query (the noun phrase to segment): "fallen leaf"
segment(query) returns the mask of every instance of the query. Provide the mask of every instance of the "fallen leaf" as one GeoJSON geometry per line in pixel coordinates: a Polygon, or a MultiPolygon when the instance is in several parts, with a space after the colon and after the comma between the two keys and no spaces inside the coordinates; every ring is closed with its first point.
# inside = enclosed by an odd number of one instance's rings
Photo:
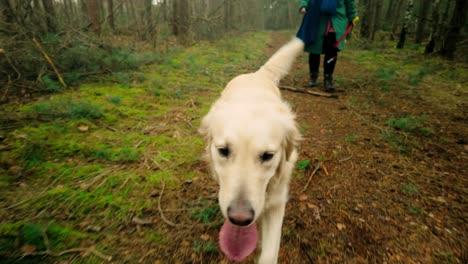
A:
{"type": "Polygon", "coordinates": [[[85,125],[80,125],[79,127],[78,125],[78,130],[81,132],[85,132],[89,130],[89,126],[85,125]]]}
{"type": "Polygon", "coordinates": [[[200,238],[204,241],[206,241],[210,239],[210,235],[206,233],[204,234],[202,234],[200,238]]]}
{"type": "Polygon", "coordinates": [[[299,195],[299,200],[302,201],[304,201],[308,199],[308,196],[304,194],[300,196],[299,195]]]}
{"type": "Polygon", "coordinates": [[[441,196],[436,197],[431,199],[433,200],[440,203],[446,203],[447,202],[446,199],[445,199],[441,196]]]}
{"type": "Polygon", "coordinates": [[[312,210],[312,213],[315,220],[320,220],[321,218],[320,214],[320,210],[318,206],[311,203],[307,203],[307,207],[312,210]]]}
{"type": "Polygon", "coordinates": [[[137,224],[138,225],[149,225],[153,223],[151,220],[148,220],[142,219],[138,217],[133,217],[132,220],[132,222],[137,224]]]}
{"type": "Polygon", "coordinates": [[[338,223],[337,226],[338,230],[341,231],[345,229],[346,227],[344,224],[340,223],[338,223]]]}
{"type": "Polygon", "coordinates": [[[28,244],[24,245],[21,249],[22,252],[27,255],[30,254],[34,253],[36,251],[37,247],[34,245],[33,245],[28,244]]]}

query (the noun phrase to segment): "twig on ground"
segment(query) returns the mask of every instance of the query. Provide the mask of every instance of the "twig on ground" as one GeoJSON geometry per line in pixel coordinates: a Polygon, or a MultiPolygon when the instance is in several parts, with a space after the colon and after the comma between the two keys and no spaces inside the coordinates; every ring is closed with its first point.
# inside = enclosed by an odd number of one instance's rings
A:
{"type": "Polygon", "coordinates": [[[110,256],[106,255],[95,249],[95,245],[88,248],[73,248],[56,253],[51,250],[49,240],[47,236],[46,231],[44,228],[42,231],[41,229],[41,234],[43,238],[45,247],[46,247],[46,251],[27,253],[23,254],[22,258],[23,257],[30,256],[36,256],[47,255],[55,257],[63,256],[64,255],[74,253],[84,253],[85,256],[89,254],[90,253],[96,256],[97,257],[107,261],[111,261],[112,260],[112,256],[110,256]]]}
{"type": "Polygon", "coordinates": [[[339,163],[341,163],[350,159],[354,156],[353,155],[352,153],[349,157],[339,160],[339,163]]]}
{"type": "Polygon", "coordinates": [[[308,187],[312,179],[312,178],[319,168],[321,167],[319,163],[311,173],[307,182],[304,188],[303,189],[304,192],[308,187]]]}
{"type": "Polygon", "coordinates": [[[290,91],[302,93],[318,96],[320,96],[332,98],[338,98],[338,95],[330,93],[321,92],[313,91],[306,89],[300,89],[288,86],[281,86],[278,88],[290,91]]]}
{"type": "Polygon", "coordinates": [[[160,213],[160,215],[163,221],[169,225],[174,227],[178,227],[179,225],[169,220],[165,217],[163,212],[161,208],[161,201],[165,188],[165,183],[166,182],[162,181],[161,185],[161,192],[159,196],[158,203],[158,209],[160,213]]]}
{"type": "Polygon", "coordinates": [[[330,175],[325,165],[322,163],[322,166],[324,171],[326,175],[326,176],[330,176],[330,175]]]}

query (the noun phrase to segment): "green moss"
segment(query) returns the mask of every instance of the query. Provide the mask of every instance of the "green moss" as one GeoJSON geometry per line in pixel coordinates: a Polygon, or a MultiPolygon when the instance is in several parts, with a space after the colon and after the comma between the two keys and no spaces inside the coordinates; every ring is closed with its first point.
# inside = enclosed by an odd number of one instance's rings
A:
{"type": "Polygon", "coordinates": [[[64,226],[58,225],[52,222],[48,224],[44,224],[29,222],[16,222],[14,223],[6,223],[0,224],[0,241],[4,242],[0,244],[0,250],[15,250],[24,245],[32,245],[36,247],[36,251],[42,251],[46,250],[45,239],[48,239],[50,250],[61,250],[78,246],[81,240],[87,237],[88,235],[64,226]]]}
{"type": "MultiPolygon", "coordinates": [[[[1,211],[0,216],[12,213],[31,216],[41,215],[41,219],[58,221],[50,224],[36,223],[19,223],[9,227],[0,223],[0,244],[18,250],[15,240],[24,239],[19,232],[26,226],[27,240],[43,248],[40,231],[46,228],[55,250],[80,246],[82,236],[68,226],[77,226],[88,221],[97,226],[106,227],[95,236],[106,235],[129,220],[131,216],[140,214],[154,207],[154,200],[149,199],[151,193],[164,181],[168,189],[177,189],[185,180],[200,176],[200,172],[192,167],[200,161],[204,143],[197,132],[201,116],[207,112],[211,104],[228,81],[235,75],[253,70],[261,63],[268,33],[250,34],[234,36],[220,42],[205,42],[183,49],[170,51],[158,64],[150,65],[145,73],[126,74],[118,73],[100,83],[85,84],[75,91],[66,91],[19,108],[24,116],[41,118],[33,123],[25,123],[23,127],[17,128],[4,139],[14,148],[0,153],[1,157],[16,161],[23,166],[27,188],[10,185],[11,176],[0,176],[0,186],[8,186],[8,193],[0,199],[1,204],[17,204],[13,210],[1,211]],[[113,79],[121,79],[116,83],[113,79]]],[[[209,204],[206,209],[194,214],[194,218],[202,222],[209,222],[218,217],[217,206],[209,204]]],[[[154,230],[144,240],[156,245],[166,244],[165,231],[156,225],[154,230]]],[[[208,242],[202,242],[194,247],[201,252],[217,252],[217,248],[208,242]]],[[[92,233],[85,233],[86,237],[101,246],[92,233]]],[[[102,252],[115,250],[115,245],[111,243],[102,252]]],[[[82,262],[100,262],[91,256],[82,262]]],[[[9,112],[17,111],[18,107],[6,106],[9,112]]]]}
{"type": "Polygon", "coordinates": [[[48,118],[54,119],[61,118],[65,118],[78,119],[82,118],[89,119],[95,119],[99,118],[103,116],[103,112],[101,108],[88,102],[80,100],[74,100],[67,98],[61,98],[53,100],[40,102],[27,106],[22,110],[27,113],[26,114],[48,118]]]}

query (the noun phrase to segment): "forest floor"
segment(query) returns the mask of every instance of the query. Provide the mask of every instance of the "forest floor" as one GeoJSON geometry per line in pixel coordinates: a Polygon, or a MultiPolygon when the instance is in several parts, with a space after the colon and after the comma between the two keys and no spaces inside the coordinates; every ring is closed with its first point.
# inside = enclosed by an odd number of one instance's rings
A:
{"type": "MultiPolygon", "coordinates": [[[[203,143],[197,132],[198,123],[229,79],[239,74],[255,70],[290,37],[288,31],[242,35],[211,43],[201,43],[185,49],[170,48],[160,64],[148,66],[138,81],[127,83],[96,83],[83,85],[77,90],[46,96],[25,102],[12,102],[2,107],[0,140],[0,262],[5,263],[212,263],[228,263],[217,246],[218,233],[223,221],[217,206],[217,185],[208,176],[205,162],[201,158],[203,143]]],[[[337,99],[283,91],[283,97],[293,106],[303,136],[297,168],[291,183],[290,199],[287,205],[279,263],[467,263],[468,233],[467,179],[468,143],[467,133],[468,65],[460,63],[451,63],[438,58],[423,58],[419,49],[410,47],[397,51],[387,41],[372,46],[356,41],[340,54],[335,76],[338,86],[337,99]]],[[[309,80],[305,53],[296,63],[290,75],[282,81],[282,86],[301,87],[309,80]]],[[[245,262],[255,263],[254,255],[245,262]]]]}

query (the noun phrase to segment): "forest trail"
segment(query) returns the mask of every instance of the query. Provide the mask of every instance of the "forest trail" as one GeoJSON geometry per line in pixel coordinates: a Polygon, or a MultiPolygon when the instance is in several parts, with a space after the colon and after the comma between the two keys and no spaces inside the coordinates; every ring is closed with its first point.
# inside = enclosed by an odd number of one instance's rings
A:
{"type": "MultiPolygon", "coordinates": [[[[17,109],[9,104],[7,111],[40,117],[31,122],[5,123],[10,129],[1,132],[0,183],[4,191],[0,196],[0,245],[0,261],[17,263],[18,259],[32,263],[56,262],[71,263],[102,263],[108,256],[116,263],[228,263],[217,247],[219,229],[223,221],[218,209],[216,184],[208,175],[206,164],[202,159],[203,143],[197,133],[199,121],[229,79],[239,74],[254,70],[290,38],[290,32],[273,32],[240,36],[219,42],[198,44],[162,58],[161,64],[149,66],[141,83],[103,83],[84,85],[77,91],[54,95],[17,109]],[[68,105],[79,108],[80,119],[66,112],[68,105]]],[[[294,109],[303,139],[301,143],[298,163],[291,184],[290,200],[287,205],[279,263],[467,263],[467,226],[467,117],[466,68],[450,68],[452,81],[443,76],[446,64],[436,61],[419,62],[417,57],[398,61],[391,51],[356,48],[351,46],[339,55],[335,77],[338,87],[337,98],[320,97],[283,90],[282,94],[294,109]]],[[[296,61],[290,74],[281,82],[282,86],[301,87],[308,82],[306,53],[296,61]]],[[[246,263],[255,263],[256,256],[250,256],[246,263]]]]}
{"type": "MultiPolygon", "coordinates": [[[[291,198],[288,204],[284,230],[282,257],[288,263],[399,263],[433,263],[447,262],[462,263],[466,261],[466,218],[466,161],[466,104],[461,112],[448,112],[443,101],[421,95],[429,91],[408,91],[404,80],[396,80],[395,88],[386,90],[370,70],[358,65],[356,49],[345,49],[339,56],[335,77],[338,81],[338,99],[311,96],[283,91],[284,98],[293,105],[304,137],[301,147],[297,176],[292,181],[291,198]],[[413,130],[403,127],[388,127],[395,118],[405,124],[403,117],[412,117],[416,119],[424,114],[430,115],[432,133],[424,136],[424,123],[403,125],[418,127],[413,130]]],[[[308,82],[307,56],[302,56],[289,76],[282,82],[284,86],[301,87],[308,82]]],[[[281,39],[280,43],[286,41],[277,36],[272,39],[281,39]]],[[[311,88],[318,91],[322,88],[311,88]]]]}

